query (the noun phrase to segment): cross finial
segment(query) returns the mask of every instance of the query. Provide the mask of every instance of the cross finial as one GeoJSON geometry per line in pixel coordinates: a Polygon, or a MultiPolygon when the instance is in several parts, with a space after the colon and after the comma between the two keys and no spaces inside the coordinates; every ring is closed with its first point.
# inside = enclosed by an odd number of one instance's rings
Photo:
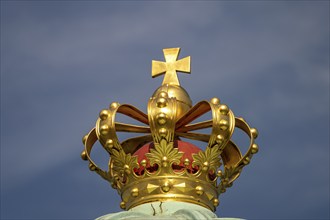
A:
{"type": "Polygon", "coordinates": [[[175,85],[180,85],[177,75],[176,71],[184,72],[186,73],[190,73],[190,56],[184,58],[179,60],[177,60],[180,50],[180,48],[166,48],[168,49],[163,49],[163,51],[165,58],[165,62],[152,60],[152,78],[156,77],[165,73],[164,79],[162,85],[166,84],[175,85]]]}

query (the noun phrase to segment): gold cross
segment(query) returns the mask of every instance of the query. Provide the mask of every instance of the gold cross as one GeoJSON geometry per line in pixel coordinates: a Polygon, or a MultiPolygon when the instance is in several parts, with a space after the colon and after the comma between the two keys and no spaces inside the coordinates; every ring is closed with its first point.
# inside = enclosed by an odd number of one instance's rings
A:
{"type": "Polygon", "coordinates": [[[156,77],[165,73],[165,76],[162,85],[166,84],[175,85],[180,85],[177,75],[176,71],[184,72],[186,73],[190,73],[190,56],[184,58],[179,60],[177,60],[180,50],[180,48],[166,48],[168,49],[163,49],[163,51],[165,58],[165,62],[152,60],[152,78],[156,77]]]}

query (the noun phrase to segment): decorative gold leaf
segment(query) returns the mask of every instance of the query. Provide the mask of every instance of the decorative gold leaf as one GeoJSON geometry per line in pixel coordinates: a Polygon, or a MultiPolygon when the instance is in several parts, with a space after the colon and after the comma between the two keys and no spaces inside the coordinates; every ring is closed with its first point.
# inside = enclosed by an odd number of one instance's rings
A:
{"type": "Polygon", "coordinates": [[[178,151],[178,149],[173,147],[173,142],[168,142],[164,139],[162,139],[159,143],[155,143],[155,149],[150,149],[150,153],[147,153],[146,156],[150,161],[150,165],[157,164],[161,167],[163,163],[175,163],[179,164],[183,153],[178,151]]]}
{"type": "Polygon", "coordinates": [[[123,174],[124,174],[125,170],[131,171],[133,169],[138,167],[137,157],[130,154],[131,153],[127,154],[122,150],[118,151],[117,150],[113,150],[111,151],[113,163],[113,169],[116,173],[123,174]]]}
{"type": "Polygon", "coordinates": [[[205,151],[206,152],[201,151],[196,154],[193,154],[192,156],[194,160],[192,164],[194,166],[192,167],[198,166],[202,167],[205,166],[206,163],[208,167],[208,169],[216,170],[221,165],[220,158],[220,152],[218,147],[216,146],[213,147],[207,147],[205,151]]]}

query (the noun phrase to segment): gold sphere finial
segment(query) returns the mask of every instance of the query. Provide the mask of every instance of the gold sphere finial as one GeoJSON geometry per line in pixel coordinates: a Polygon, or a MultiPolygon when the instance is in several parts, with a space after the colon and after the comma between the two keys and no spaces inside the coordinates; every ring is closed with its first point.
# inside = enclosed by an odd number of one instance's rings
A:
{"type": "Polygon", "coordinates": [[[87,154],[85,150],[83,150],[81,154],[81,157],[82,159],[87,161],[88,159],[87,154]]]}
{"type": "MultiPolygon", "coordinates": [[[[185,89],[183,87],[175,85],[164,84],[158,88],[154,93],[152,97],[157,99],[157,105],[158,107],[167,108],[167,103],[169,102],[165,101],[169,98],[174,98],[178,101],[176,107],[176,118],[178,119],[186,113],[192,106],[192,102],[189,95],[185,89]]],[[[164,112],[159,114],[159,117],[161,117],[160,123],[166,122],[163,119],[166,117],[164,112]]],[[[168,109],[169,111],[173,111],[173,109],[168,109]]]]}
{"type": "Polygon", "coordinates": [[[175,98],[179,101],[177,105],[177,120],[192,107],[192,102],[188,94],[180,85],[176,72],[178,71],[186,73],[190,73],[190,56],[177,60],[180,52],[180,48],[168,48],[163,50],[166,62],[158,61],[152,61],[152,76],[153,78],[163,74],[165,75],[162,85],[154,92],[153,97],[158,97],[157,106],[161,108],[165,108],[167,104],[166,98],[175,98]]]}

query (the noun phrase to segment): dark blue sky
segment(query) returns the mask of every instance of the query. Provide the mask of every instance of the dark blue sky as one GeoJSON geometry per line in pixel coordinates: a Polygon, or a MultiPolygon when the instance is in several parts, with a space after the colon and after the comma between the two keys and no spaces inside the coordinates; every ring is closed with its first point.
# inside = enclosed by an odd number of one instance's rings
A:
{"type": "MultiPolygon", "coordinates": [[[[119,211],[119,195],[101,178],[88,170],[87,163],[80,159],[80,154],[83,149],[81,139],[94,125],[100,111],[114,101],[133,104],[145,112],[148,99],[162,81],[162,77],[151,79],[151,59],[163,60],[162,48],[181,47],[181,57],[190,55],[192,59],[192,75],[179,74],[181,84],[189,93],[194,103],[217,96],[232,109],[236,116],[242,116],[254,127],[259,129],[259,152],[232,187],[220,197],[220,205],[216,213],[221,217],[240,217],[250,219],[329,219],[329,1],[222,1],[216,2],[152,1],[1,1],[1,219],[90,219],[112,212],[119,211]]],[[[106,153],[101,150],[95,152],[98,161],[106,166],[106,153]]]]}

